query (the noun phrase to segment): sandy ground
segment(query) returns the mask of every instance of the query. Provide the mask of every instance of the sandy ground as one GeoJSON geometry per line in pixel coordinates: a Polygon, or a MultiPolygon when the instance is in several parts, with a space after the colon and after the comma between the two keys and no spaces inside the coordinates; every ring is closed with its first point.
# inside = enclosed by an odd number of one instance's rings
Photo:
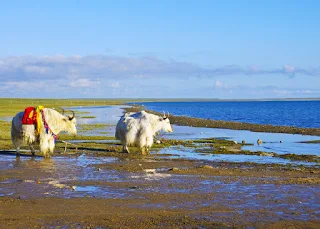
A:
{"type": "Polygon", "coordinates": [[[83,154],[58,156],[48,159],[37,157],[16,157],[12,155],[0,155],[0,228],[160,228],[319,228],[320,224],[320,183],[319,168],[291,168],[269,164],[260,165],[245,163],[240,164],[232,163],[185,160],[155,155],[145,157],[111,153],[96,153],[84,152],[83,154]]]}

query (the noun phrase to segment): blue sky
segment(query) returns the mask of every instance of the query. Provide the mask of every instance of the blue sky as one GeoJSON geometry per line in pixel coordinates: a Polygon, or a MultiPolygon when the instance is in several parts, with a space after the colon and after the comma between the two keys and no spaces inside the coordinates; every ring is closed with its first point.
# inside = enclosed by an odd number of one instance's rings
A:
{"type": "Polygon", "coordinates": [[[302,97],[320,97],[320,1],[178,1],[93,1],[1,1],[0,6],[0,97],[23,97],[72,98],[95,97],[112,98],[169,98],[271,98],[302,97]]]}

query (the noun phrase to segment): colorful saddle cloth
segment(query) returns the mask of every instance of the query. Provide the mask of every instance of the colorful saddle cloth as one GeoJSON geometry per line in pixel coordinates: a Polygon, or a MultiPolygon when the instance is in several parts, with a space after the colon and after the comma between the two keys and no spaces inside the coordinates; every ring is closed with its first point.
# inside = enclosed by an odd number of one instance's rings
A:
{"type": "Polygon", "coordinates": [[[36,124],[37,120],[37,116],[36,109],[33,107],[27,107],[24,112],[24,114],[22,120],[22,124],[25,125],[31,125],[36,124]]]}
{"type": "MultiPolygon", "coordinates": [[[[42,124],[42,119],[44,106],[39,105],[37,108],[33,107],[27,107],[25,110],[22,120],[22,125],[35,125],[37,134],[39,135],[42,124]]],[[[43,120],[45,120],[44,117],[43,120]]]]}

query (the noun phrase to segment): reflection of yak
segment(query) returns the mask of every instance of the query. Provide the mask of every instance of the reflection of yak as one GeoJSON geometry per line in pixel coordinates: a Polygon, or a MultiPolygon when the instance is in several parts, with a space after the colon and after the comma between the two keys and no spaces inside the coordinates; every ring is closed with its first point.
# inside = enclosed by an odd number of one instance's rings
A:
{"type": "Polygon", "coordinates": [[[33,145],[37,143],[39,144],[41,153],[46,157],[50,157],[50,153],[52,154],[54,150],[55,144],[55,138],[60,132],[64,131],[74,135],[77,133],[76,126],[76,120],[73,112],[73,116],[65,116],[61,114],[53,109],[43,108],[39,117],[39,121],[37,127],[38,131],[36,131],[36,126],[32,124],[30,125],[22,125],[22,120],[25,112],[20,112],[12,119],[11,134],[12,142],[16,149],[18,155],[20,150],[21,145],[24,143],[29,145],[33,156],[35,152],[33,145]]]}
{"type": "Polygon", "coordinates": [[[166,116],[161,117],[156,115],[150,114],[144,111],[136,113],[132,112],[124,114],[117,123],[115,135],[116,139],[120,140],[123,146],[123,152],[129,153],[128,146],[135,146],[140,147],[142,153],[149,150],[153,143],[153,138],[156,133],[162,130],[166,132],[172,132],[173,130],[169,120],[166,116]]]}

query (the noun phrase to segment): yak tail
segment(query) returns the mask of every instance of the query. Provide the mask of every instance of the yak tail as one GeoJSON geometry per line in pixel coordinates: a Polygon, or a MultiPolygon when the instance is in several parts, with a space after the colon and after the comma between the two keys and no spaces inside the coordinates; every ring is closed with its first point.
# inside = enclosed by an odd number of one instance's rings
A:
{"type": "Polygon", "coordinates": [[[118,130],[116,130],[115,134],[115,138],[118,140],[120,140],[119,136],[118,135],[118,130]]]}

